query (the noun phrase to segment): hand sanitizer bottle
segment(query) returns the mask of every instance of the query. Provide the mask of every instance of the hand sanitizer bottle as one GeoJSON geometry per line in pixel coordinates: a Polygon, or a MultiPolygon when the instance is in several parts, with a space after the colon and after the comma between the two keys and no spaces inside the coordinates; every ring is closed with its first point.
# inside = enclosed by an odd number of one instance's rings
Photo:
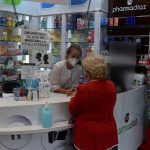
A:
{"type": "Polygon", "coordinates": [[[32,89],[30,87],[28,90],[27,99],[28,101],[32,101],[32,89]]]}
{"type": "Polygon", "coordinates": [[[40,117],[41,123],[44,129],[45,128],[50,128],[52,125],[52,110],[48,105],[46,102],[45,106],[40,109],[40,117]]]}

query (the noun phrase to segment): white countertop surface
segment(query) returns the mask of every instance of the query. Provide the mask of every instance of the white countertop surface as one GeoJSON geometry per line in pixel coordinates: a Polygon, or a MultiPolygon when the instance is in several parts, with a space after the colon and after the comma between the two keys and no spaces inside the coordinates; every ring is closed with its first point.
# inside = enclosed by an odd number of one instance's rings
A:
{"type": "MultiPolygon", "coordinates": [[[[33,106],[46,104],[46,102],[49,104],[65,103],[68,103],[70,101],[70,97],[68,97],[68,96],[64,94],[54,93],[50,93],[50,97],[48,98],[43,98],[36,101],[16,101],[15,102],[14,97],[8,97],[10,96],[3,98],[5,97],[1,98],[0,99],[0,108],[16,107],[27,106],[33,106]]],[[[137,90],[146,86],[142,86],[137,88],[123,93],[117,94],[119,96],[123,94],[125,94],[129,92],[134,92],[132,91],[137,90]]]]}
{"type": "Polygon", "coordinates": [[[26,106],[30,106],[41,105],[46,104],[47,101],[48,104],[61,103],[68,103],[70,101],[70,97],[66,96],[68,95],[55,93],[50,93],[50,97],[48,98],[42,98],[36,101],[15,101],[13,97],[0,98],[0,108],[9,107],[13,107],[26,106]]]}

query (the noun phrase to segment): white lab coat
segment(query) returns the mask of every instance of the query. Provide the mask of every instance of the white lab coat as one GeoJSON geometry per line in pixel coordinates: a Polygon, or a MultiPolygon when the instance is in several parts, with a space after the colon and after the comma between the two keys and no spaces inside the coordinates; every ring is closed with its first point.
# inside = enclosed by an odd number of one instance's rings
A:
{"type": "Polygon", "coordinates": [[[54,91],[59,88],[68,88],[77,87],[79,83],[80,79],[80,77],[82,74],[82,67],[79,65],[75,65],[75,67],[73,69],[69,70],[66,65],[66,60],[62,60],[64,61],[61,61],[55,64],[53,70],[52,70],[50,78],[51,90],[54,91]]]}

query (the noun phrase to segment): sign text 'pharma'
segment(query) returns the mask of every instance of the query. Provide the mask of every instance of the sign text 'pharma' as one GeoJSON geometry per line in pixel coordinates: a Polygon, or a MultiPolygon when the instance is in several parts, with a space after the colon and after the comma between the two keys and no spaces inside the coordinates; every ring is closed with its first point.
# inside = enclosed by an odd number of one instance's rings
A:
{"type": "Polygon", "coordinates": [[[112,13],[120,12],[124,12],[135,11],[142,11],[147,9],[147,5],[135,5],[133,6],[119,7],[118,6],[114,7],[112,13]]]}

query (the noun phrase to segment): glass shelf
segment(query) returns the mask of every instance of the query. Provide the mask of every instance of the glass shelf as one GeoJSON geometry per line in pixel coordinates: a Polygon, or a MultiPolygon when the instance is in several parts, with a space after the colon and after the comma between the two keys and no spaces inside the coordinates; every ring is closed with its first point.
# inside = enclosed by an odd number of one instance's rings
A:
{"type": "MultiPolygon", "coordinates": [[[[109,26],[105,26],[111,29],[115,29],[128,28],[150,28],[150,25],[128,25],[126,26],[111,26],[113,27],[109,26]]],[[[103,27],[103,26],[102,25],[102,27],[103,27]]]]}
{"type": "Polygon", "coordinates": [[[61,28],[44,28],[46,29],[42,28],[39,30],[48,30],[46,31],[53,30],[61,30],[61,28]]]}
{"type": "Polygon", "coordinates": [[[47,30],[51,30],[49,29],[56,30],[61,30],[63,28],[47,28],[47,30]]]}
{"type": "MultiPolygon", "coordinates": [[[[0,71],[5,70],[20,70],[21,68],[21,66],[17,66],[13,68],[0,68],[0,71]]],[[[0,64],[4,64],[5,66],[5,63],[0,63],[0,64]]]]}
{"type": "Polygon", "coordinates": [[[95,42],[83,42],[79,41],[75,42],[68,41],[65,43],[86,43],[93,44],[95,42]]]}
{"type": "Polygon", "coordinates": [[[118,38],[123,37],[121,38],[128,37],[149,37],[148,33],[147,35],[109,35],[109,37],[120,37],[118,38]]]}
{"type": "Polygon", "coordinates": [[[0,40],[2,42],[7,42],[16,43],[20,43],[22,41],[10,41],[0,40]]]}
{"type": "Polygon", "coordinates": [[[136,66],[143,67],[145,67],[150,68],[150,64],[136,64],[136,66]]]}
{"type": "Polygon", "coordinates": [[[67,29],[67,32],[69,30],[73,31],[77,31],[80,30],[78,31],[83,30],[93,30],[95,28],[93,27],[89,28],[85,28],[81,29],[74,28],[76,29],[67,29]]]}
{"type": "Polygon", "coordinates": [[[7,26],[0,25],[0,27],[5,28],[10,28],[17,29],[21,29],[21,26],[19,27],[7,26]]]}
{"type": "Polygon", "coordinates": [[[22,56],[23,55],[24,56],[29,54],[15,54],[17,55],[13,54],[15,55],[0,55],[0,57],[13,57],[22,56]]]}
{"type": "Polygon", "coordinates": [[[63,43],[60,41],[56,42],[58,41],[50,41],[50,43],[63,43]]]}
{"type": "Polygon", "coordinates": [[[0,81],[0,84],[4,83],[15,82],[18,80],[3,80],[5,81],[0,81]]]}

